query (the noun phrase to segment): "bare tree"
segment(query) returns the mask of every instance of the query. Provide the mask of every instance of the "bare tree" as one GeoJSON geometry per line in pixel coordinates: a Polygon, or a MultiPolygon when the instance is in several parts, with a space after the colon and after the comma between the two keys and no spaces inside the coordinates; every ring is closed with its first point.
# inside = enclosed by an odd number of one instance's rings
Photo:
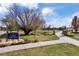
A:
{"type": "Polygon", "coordinates": [[[18,4],[14,4],[13,7],[9,7],[7,8],[9,12],[8,16],[16,19],[16,21],[20,28],[24,31],[25,35],[28,35],[30,31],[38,29],[38,28],[42,28],[45,22],[44,21],[41,13],[39,9],[31,9],[27,8],[23,7],[25,8],[20,8],[18,4]]]}
{"type": "Polygon", "coordinates": [[[74,32],[77,32],[78,30],[79,25],[79,21],[77,17],[78,16],[74,16],[74,17],[72,21],[72,25],[74,32]]]}

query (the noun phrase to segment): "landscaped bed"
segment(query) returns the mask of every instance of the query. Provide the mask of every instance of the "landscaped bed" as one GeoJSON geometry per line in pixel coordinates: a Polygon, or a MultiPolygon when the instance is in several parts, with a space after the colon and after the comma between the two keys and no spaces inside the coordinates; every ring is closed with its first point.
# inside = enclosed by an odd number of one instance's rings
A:
{"type": "MultiPolygon", "coordinates": [[[[37,42],[44,41],[55,40],[59,39],[57,36],[52,34],[53,31],[50,31],[47,30],[43,31],[36,31],[36,33],[32,31],[32,32],[28,34],[30,35],[24,35],[24,32],[23,31],[19,31],[21,41],[20,42],[17,40],[9,40],[6,42],[0,42],[0,47],[11,45],[24,44],[37,42]],[[9,43],[10,41],[10,45],[9,43]],[[23,40],[22,41],[22,39],[23,39],[23,40]]],[[[6,39],[6,34],[2,34],[4,35],[0,35],[0,39],[6,39]]]]}
{"type": "Polygon", "coordinates": [[[1,53],[0,55],[7,56],[79,56],[79,47],[69,44],[53,44],[55,45],[50,45],[42,47],[39,47],[28,49],[19,50],[5,53],[1,53]]]}

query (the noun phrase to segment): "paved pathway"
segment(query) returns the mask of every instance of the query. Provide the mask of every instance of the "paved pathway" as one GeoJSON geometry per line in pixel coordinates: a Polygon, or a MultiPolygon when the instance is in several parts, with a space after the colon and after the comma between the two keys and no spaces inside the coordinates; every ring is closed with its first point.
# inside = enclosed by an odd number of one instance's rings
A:
{"type": "Polygon", "coordinates": [[[30,43],[28,44],[17,45],[5,47],[0,48],[0,53],[12,51],[17,50],[30,48],[36,47],[49,45],[54,44],[61,43],[65,43],[65,41],[61,40],[53,40],[44,42],[30,43]]]}
{"type": "Polygon", "coordinates": [[[72,44],[78,46],[79,46],[79,41],[68,37],[66,36],[62,36],[61,32],[62,33],[61,31],[55,34],[59,37],[61,38],[58,40],[64,41],[66,43],[72,44]]]}
{"type": "Polygon", "coordinates": [[[54,40],[43,42],[31,43],[27,44],[17,45],[5,47],[0,48],[0,53],[12,51],[16,50],[25,49],[36,47],[49,45],[53,44],[64,43],[75,44],[73,45],[79,46],[79,41],[75,40],[65,36],[62,36],[61,31],[56,33],[56,35],[61,38],[58,40],[54,40]]]}

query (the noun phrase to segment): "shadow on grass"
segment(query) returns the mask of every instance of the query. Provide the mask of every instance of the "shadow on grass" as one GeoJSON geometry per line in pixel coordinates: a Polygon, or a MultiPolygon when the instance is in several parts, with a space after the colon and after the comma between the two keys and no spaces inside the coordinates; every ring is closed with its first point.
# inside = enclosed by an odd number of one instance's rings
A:
{"type": "Polygon", "coordinates": [[[75,34],[79,34],[79,32],[71,32],[75,34]]]}
{"type": "Polygon", "coordinates": [[[6,34],[2,34],[4,35],[0,35],[0,40],[2,38],[6,38],[6,34]]]}
{"type": "Polygon", "coordinates": [[[72,37],[75,35],[68,35],[66,36],[72,37]]]}
{"type": "Polygon", "coordinates": [[[20,34],[20,36],[25,36],[25,34],[20,34]]]}

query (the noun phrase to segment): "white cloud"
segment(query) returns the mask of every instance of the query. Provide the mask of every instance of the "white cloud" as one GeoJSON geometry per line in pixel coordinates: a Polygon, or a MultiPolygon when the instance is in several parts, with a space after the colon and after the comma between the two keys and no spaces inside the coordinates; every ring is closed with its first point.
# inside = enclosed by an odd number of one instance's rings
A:
{"type": "Polygon", "coordinates": [[[4,14],[9,12],[8,11],[6,8],[7,7],[11,7],[12,5],[12,3],[0,3],[0,14],[4,14]]]}
{"type": "Polygon", "coordinates": [[[12,3],[0,3],[1,6],[4,7],[11,7],[12,5],[12,3]]]}
{"type": "Polygon", "coordinates": [[[60,18],[53,18],[49,21],[47,21],[47,25],[52,25],[52,27],[58,27],[65,26],[69,27],[71,24],[71,17],[64,17],[60,18]]]}
{"type": "Polygon", "coordinates": [[[79,19],[79,12],[76,12],[71,15],[66,17],[61,17],[57,18],[59,17],[53,18],[50,20],[46,22],[48,23],[46,24],[51,25],[55,27],[67,26],[67,27],[71,26],[71,23],[74,16],[77,16],[79,19]]]}
{"type": "Polygon", "coordinates": [[[19,3],[22,5],[31,9],[34,8],[36,8],[37,10],[38,6],[38,3],[19,3]]]}
{"type": "Polygon", "coordinates": [[[0,13],[3,14],[8,12],[8,10],[4,7],[0,6],[0,13]]]}
{"type": "Polygon", "coordinates": [[[54,12],[54,10],[50,8],[43,8],[42,13],[44,16],[48,15],[52,15],[54,12]]]}
{"type": "Polygon", "coordinates": [[[79,12],[76,12],[74,13],[70,16],[62,18],[63,20],[61,24],[67,26],[71,25],[72,20],[74,16],[77,16],[79,19],[79,12]]]}

